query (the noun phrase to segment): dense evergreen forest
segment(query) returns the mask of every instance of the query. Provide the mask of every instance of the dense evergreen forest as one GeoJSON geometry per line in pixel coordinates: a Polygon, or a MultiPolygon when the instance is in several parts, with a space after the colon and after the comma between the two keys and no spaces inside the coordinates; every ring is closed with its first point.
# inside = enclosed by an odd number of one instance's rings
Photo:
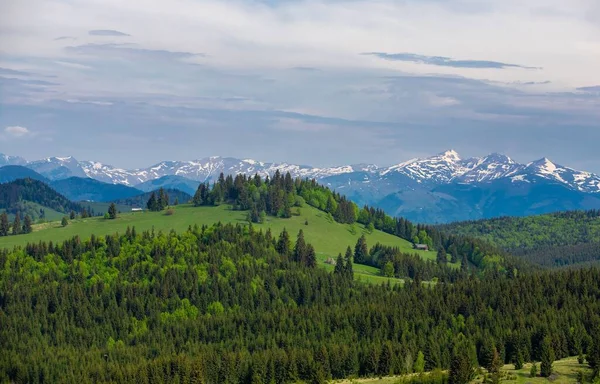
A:
{"type": "Polygon", "coordinates": [[[416,225],[403,218],[392,218],[382,210],[366,206],[360,208],[346,197],[319,184],[314,180],[293,179],[288,172],[284,175],[277,171],[272,178],[262,178],[258,175],[253,176],[239,175],[226,177],[222,174],[212,186],[207,183],[200,184],[192,200],[193,204],[198,206],[228,203],[236,209],[248,211],[248,221],[261,223],[267,215],[285,218],[291,216],[297,208],[306,203],[327,213],[337,222],[349,224],[357,222],[371,229],[377,229],[415,243],[427,244],[430,249],[441,250],[454,262],[462,261],[481,270],[497,270],[511,273],[529,268],[526,264],[487,242],[466,236],[455,236],[431,226],[416,225]]]}
{"type": "Polygon", "coordinates": [[[600,210],[591,210],[587,211],[573,211],[526,217],[508,217],[455,223],[439,226],[440,230],[449,232],[459,235],[482,238],[501,247],[513,255],[520,256],[529,261],[546,266],[563,266],[583,263],[596,262],[600,260],[600,210]]]}
{"type": "MultiPolygon", "coordinates": [[[[352,270],[345,265],[331,273],[314,266],[311,245],[286,232],[275,238],[268,232],[257,231],[251,226],[217,224],[211,227],[194,227],[183,233],[139,233],[129,228],[125,234],[69,240],[61,244],[36,243],[23,248],[0,251],[0,380],[19,383],[76,382],[285,383],[300,379],[317,384],[331,378],[383,375],[450,368],[450,383],[465,384],[473,365],[489,366],[499,362],[545,361],[570,355],[587,354],[587,361],[596,368],[600,361],[600,270],[594,268],[513,275],[497,273],[481,279],[475,275],[463,276],[452,283],[439,283],[430,287],[414,282],[401,286],[359,284],[352,279],[352,270]]],[[[368,256],[383,250],[373,246],[368,256]]]]}

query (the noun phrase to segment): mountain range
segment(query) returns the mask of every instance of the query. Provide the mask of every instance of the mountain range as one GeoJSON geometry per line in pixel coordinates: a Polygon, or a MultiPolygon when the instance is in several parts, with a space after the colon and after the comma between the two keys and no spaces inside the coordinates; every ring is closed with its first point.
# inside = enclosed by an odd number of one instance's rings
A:
{"type": "Polygon", "coordinates": [[[249,174],[272,175],[275,171],[290,172],[293,177],[313,178],[348,196],[360,205],[365,204],[377,206],[394,215],[401,215],[416,221],[434,223],[491,217],[501,215],[517,216],[570,209],[587,209],[600,207],[600,176],[556,164],[545,158],[525,164],[517,163],[506,155],[495,153],[482,157],[462,159],[456,151],[450,150],[427,158],[414,159],[386,167],[369,164],[361,164],[322,168],[286,163],[267,163],[254,160],[215,156],[191,161],[164,161],[146,168],[124,169],[93,161],[79,161],[72,157],[54,157],[28,162],[19,157],[0,155],[0,165],[22,165],[53,181],[75,177],[90,178],[106,183],[123,185],[146,191],[161,187],[179,189],[192,195],[199,182],[213,181],[221,174],[249,174]]]}

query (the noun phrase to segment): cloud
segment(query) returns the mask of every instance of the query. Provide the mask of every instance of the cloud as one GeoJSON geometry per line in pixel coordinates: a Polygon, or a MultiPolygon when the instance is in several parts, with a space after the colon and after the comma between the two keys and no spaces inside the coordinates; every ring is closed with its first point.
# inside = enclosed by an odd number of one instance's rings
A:
{"type": "Polygon", "coordinates": [[[578,91],[589,92],[600,92],[600,85],[596,86],[592,86],[582,87],[577,88],[578,91]]]}
{"type": "Polygon", "coordinates": [[[363,55],[370,55],[378,57],[385,60],[411,62],[419,64],[425,64],[445,67],[462,68],[497,69],[502,69],[511,67],[529,69],[539,69],[541,68],[530,67],[514,64],[505,63],[493,61],[477,60],[456,60],[448,57],[436,56],[428,56],[410,53],[396,53],[392,54],[379,52],[370,52],[363,55]]]}
{"type": "Polygon", "coordinates": [[[34,136],[34,135],[28,128],[21,126],[9,126],[4,129],[4,137],[13,138],[22,138],[34,136]]]}
{"type": "Polygon", "coordinates": [[[76,69],[81,69],[85,70],[92,69],[92,67],[90,66],[79,63],[65,61],[57,60],[58,61],[54,61],[54,63],[65,67],[76,69]]]}
{"type": "Polygon", "coordinates": [[[75,37],[67,36],[62,36],[58,37],[52,40],[54,40],[54,41],[71,40],[76,40],[76,38],[75,37]]]}
{"type": "Polygon", "coordinates": [[[31,74],[30,73],[18,70],[11,69],[7,68],[4,68],[0,67],[0,76],[5,76],[7,75],[12,76],[10,75],[19,76],[28,76],[31,74]]]}
{"type": "Polygon", "coordinates": [[[175,60],[187,59],[197,57],[204,57],[205,53],[200,53],[182,52],[166,50],[150,49],[140,48],[131,44],[87,44],[83,45],[67,47],[67,51],[78,54],[96,56],[103,58],[110,57],[125,58],[133,60],[140,60],[140,64],[144,60],[154,60],[158,61],[175,60]]]}
{"type": "Polygon", "coordinates": [[[91,30],[87,33],[92,36],[114,36],[116,37],[131,36],[131,35],[115,30],[91,30]]]}

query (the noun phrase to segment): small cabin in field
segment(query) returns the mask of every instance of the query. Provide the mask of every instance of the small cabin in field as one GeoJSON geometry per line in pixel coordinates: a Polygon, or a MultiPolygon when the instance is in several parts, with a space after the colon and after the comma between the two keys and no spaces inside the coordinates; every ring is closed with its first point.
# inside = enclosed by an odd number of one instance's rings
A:
{"type": "Polygon", "coordinates": [[[144,210],[141,208],[132,208],[131,211],[134,212],[141,212],[144,210]]]}
{"type": "Polygon", "coordinates": [[[428,245],[426,244],[415,244],[417,243],[413,244],[413,248],[416,250],[421,250],[428,251],[429,249],[428,245]]]}

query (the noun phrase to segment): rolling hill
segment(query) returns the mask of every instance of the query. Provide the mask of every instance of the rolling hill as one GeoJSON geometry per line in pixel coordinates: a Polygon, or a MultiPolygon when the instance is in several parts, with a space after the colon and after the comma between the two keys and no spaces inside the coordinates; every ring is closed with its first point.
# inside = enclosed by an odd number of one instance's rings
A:
{"type": "MultiPolygon", "coordinates": [[[[47,223],[34,225],[33,233],[16,236],[0,237],[0,248],[11,248],[41,241],[59,242],[77,236],[83,239],[89,238],[92,234],[101,235],[116,233],[125,233],[127,227],[135,227],[137,231],[151,230],[168,232],[172,229],[181,232],[194,225],[211,225],[217,222],[228,223],[246,223],[247,212],[232,210],[227,204],[216,207],[195,207],[186,204],[173,207],[173,215],[167,215],[163,212],[133,212],[121,213],[116,220],[109,220],[99,217],[72,220],[67,227],[62,227],[59,222],[47,223]]],[[[342,224],[332,221],[327,214],[309,206],[300,209],[300,215],[285,219],[269,217],[264,224],[254,224],[255,229],[271,229],[276,237],[285,228],[294,239],[299,230],[303,230],[307,241],[315,246],[320,266],[329,270],[334,267],[324,262],[329,257],[335,258],[339,252],[343,253],[348,246],[354,247],[359,237],[364,234],[370,247],[378,243],[399,248],[403,252],[420,255],[425,260],[435,260],[436,253],[432,251],[415,251],[410,242],[377,230],[371,233],[361,224],[342,224]]],[[[356,278],[375,283],[384,282],[390,279],[380,276],[378,268],[355,264],[356,278]]]]}
{"type": "Polygon", "coordinates": [[[72,202],[68,199],[54,190],[46,184],[40,181],[27,178],[28,179],[21,179],[8,183],[0,184],[0,208],[11,214],[18,212],[23,216],[29,214],[33,219],[38,218],[44,215],[38,210],[47,208],[62,213],[67,213],[73,210],[79,212],[82,208],[80,204],[72,202]],[[35,205],[27,204],[34,203],[35,205]]]}
{"type": "Polygon", "coordinates": [[[478,237],[497,245],[514,255],[520,256],[531,262],[546,266],[561,266],[595,262],[600,262],[600,210],[590,210],[588,211],[571,211],[525,217],[502,217],[484,220],[459,222],[438,226],[440,230],[471,237],[478,237]]]}

